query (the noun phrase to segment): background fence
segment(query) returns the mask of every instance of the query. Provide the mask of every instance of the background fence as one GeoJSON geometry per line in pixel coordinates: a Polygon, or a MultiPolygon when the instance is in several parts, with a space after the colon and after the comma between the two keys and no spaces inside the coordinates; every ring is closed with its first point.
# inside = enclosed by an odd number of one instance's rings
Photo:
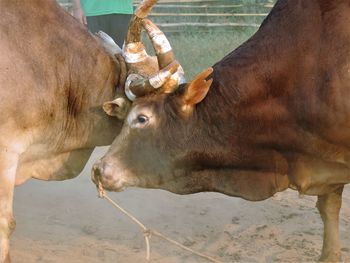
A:
{"type": "MultiPolygon", "coordinates": [[[[154,7],[150,16],[153,21],[157,23],[166,34],[172,46],[177,59],[181,64],[185,71],[187,79],[190,79],[204,69],[214,64],[241,44],[254,34],[265,17],[271,9],[275,0],[175,0],[159,0],[158,4],[154,7]]],[[[144,42],[149,53],[152,54],[153,49],[146,36],[144,36],[144,42]]],[[[70,0],[59,0],[64,7],[71,11],[71,5],[70,0]]],[[[140,1],[134,0],[135,7],[140,1]]]]}
{"type": "MultiPolygon", "coordinates": [[[[222,31],[232,31],[239,28],[252,27],[258,27],[271,9],[275,0],[175,0],[160,0],[157,5],[153,8],[150,18],[166,33],[175,32],[202,32],[215,30],[222,31]]],[[[71,11],[72,7],[70,0],[59,0],[62,6],[71,11]]],[[[134,1],[135,7],[141,1],[134,1]]]]}

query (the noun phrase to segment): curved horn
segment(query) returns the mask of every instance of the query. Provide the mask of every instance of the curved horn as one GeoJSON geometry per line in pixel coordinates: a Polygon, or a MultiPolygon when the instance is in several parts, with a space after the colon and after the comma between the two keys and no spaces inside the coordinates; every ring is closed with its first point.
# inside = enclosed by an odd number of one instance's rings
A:
{"type": "Polygon", "coordinates": [[[142,78],[137,74],[130,74],[126,82],[125,88],[125,92],[128,98],[133,101],[136,97],[140,97],[152,92],[160,87],[169,80],[174,73],[178,70],[179,64],[177,61],[174,61],[166,67],[150,77],[149,79],[142,78]]]}
{"type": "Polygon", "coordinates": [[[164,33],[150,20],[148,19],[143,19],[142,23],[144,28],[146,31],[152,43],[154,49],[156,53],[158,60],[160,70],[161,69],[165,67],[175,60],[175,57],[170,44],[164,33]]]}
{"type": "Polygon", "coordinates": [[[118,87],[122,87],[122,89],[125,85],[125,84],[127,77],[127,67],[124,59],[122,55],[121,54],[117,54],[115,57],[119,63],[120,69],[119,79],[119,83],[118,87]]]}
{"type": "Polygon", "coordinates": [[[133,16],[129,24],[129,26],[127,34],[126,41],[123,48],[124,48],[124,54],[123,54],[126,62],[129,63],[137,63],[142,61],[148,57],[148,55],[142,42],[141,41],[142,19],[139,18],[135,16],[133,16]]]}
{"type": "Polygon", "coordinates": [[[148,16],[148,15],[153,7],[157,2],[157,0],[143,0],[135,12],[135,16],[136,16],[142,19],[148,16]]]}
{"type": "Polygon", "coordinates": [[[122,50],[109,35],[102,31],[100,31],[96,33],[96,35],[98,39],[107,53],[111,55],[112,57],[118,54],[122,54],[122,50]]]}
{"type": "Polygon", "coordinates": [[[152,8],[157,2],[157,0],[143,0],[135,12],[129,23],[124,49],[124,56],[127,63],[136,63],[142,61],[149,56],[147,54],[141,39],[142,23],[142,19],[147,16],[150,12],[152,8]]]}
{"type": "Polygon", "coordinates": [[[184,82],[184,76],[183,69],[176,60],[170,44],[162,31],[153,23],[149,19],[144,19],[150,12],[152,8],[157,2],[157,0],[143,0],[130,21],[124,49],[124,56],[130,70],[129,73],[134,72],[138,74],[129,74],[125,87],[125,92],[130,100],[134,100],[136,97],[143,96],[153,91],[162,87],[162,92],[172,92],[180,83],[184,82]],[[141,33],[142,27],[145,29],[149,37],[156,52],[157,60],[152,60],[156,57],[149,57],[146,52],[143,44],[141,40],[141,33]]]}
{"type": "MultiPolygon", "coordinates": [[[[165,35],[151,20],[147,19],[143,19],[143,25],[152,43],[154,49],[157,55],[158,60],[159,68],[162,69],[174,61],[175,61],[175,56],[173,52],[172,48],[168,40],[165,35]]],[[[167,83],[166,87],[164,87],[164,92],[170,92],[180,84],[187,82],[184,77],[184,73],[183,68],[179,64],[178,70],[171,77],[171,82],[167,83]]]]}

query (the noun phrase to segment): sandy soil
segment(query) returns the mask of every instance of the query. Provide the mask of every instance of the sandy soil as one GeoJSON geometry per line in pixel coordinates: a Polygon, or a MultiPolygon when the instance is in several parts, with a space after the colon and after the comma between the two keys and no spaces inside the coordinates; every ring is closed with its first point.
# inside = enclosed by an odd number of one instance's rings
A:
{"type": "MultiPolygon", "coordinates": [[[[266,201],[254,203],[214,193],[204,193],[187,196],[179,196],[160,190],[130,189],[122,193],[114,193],[110,195],[147,225],[158,230],[192,248],[209,254],[224,262],[313,262],[318,259],[322,245],[322,223],[315,206],[315,197],[301,197],[295,191],[285,191],[266,201]]],[[[15,263],[49,262],[84,263],[100,262],[137,263],[146,262],[145,258],[144,241],[140,230],[106,201],[97,198],[94,186],[90,181],[91,160],[79,178],[62,182],[52,182],[30,181],[15,189],[15,214],[17,221],[17,228],[12,239],[12,258],[15,263]]],[[[193,263],[205,261],[180,250],[153,236],[152,241],[152,262],[173,263],[193,263]]],[[[343,262],[350,262],[350,186],[347,186],[344,193],[340,229],[342,241],[343,262]]],[[[104,149],[98,149],[91,159],[96,160],[102,153],[104,149]]]]}

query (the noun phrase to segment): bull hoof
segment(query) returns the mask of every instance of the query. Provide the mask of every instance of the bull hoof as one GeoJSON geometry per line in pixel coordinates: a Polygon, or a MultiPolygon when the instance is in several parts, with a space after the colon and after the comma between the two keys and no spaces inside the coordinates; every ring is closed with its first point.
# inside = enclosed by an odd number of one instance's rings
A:
{"type": "Polygon", "coordinates": [[[341,257],[340,253],[328,253],[326,254],[322,254],[321,258],[320,258],[319,262],[330,262],[334,263],[337,262],[341,262],[341,257]]]}

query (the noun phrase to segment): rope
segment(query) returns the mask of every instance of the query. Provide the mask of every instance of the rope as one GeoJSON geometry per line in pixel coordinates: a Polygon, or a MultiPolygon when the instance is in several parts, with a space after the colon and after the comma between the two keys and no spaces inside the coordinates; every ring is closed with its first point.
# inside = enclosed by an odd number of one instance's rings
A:
{"type": "Polygon", "coordinates": [[[140,227],[143,229],[144,236],[146,244],[146,258],[148,262],[150,259],[150,244],[149,239],[151,235],[151,231],[147,228],[140,221],[130,214],[130,213],[120,206],[114,201],[109,197],[108,197],[104,191],[102,193],[100,192],[99,196],[102,198],[106,199],[108,201],[114,206],[120,210],[120,211],[126,215],[134,222],[140,227]]]}
{"type": "Polygon", "coordinates": [[[152,235],[163,239],[174,245],[179,247],[182,249],[192,253],[211,262],[218,263],[224,263],[220,261],[204,254],[196,251],[188,247],[183,245],[176,241],[172,239],[167,237],[161,233],[155,230],[152,230],[148,228],[136,218],[127,211],[108,196],[105,192],[100,182],[98,185],[98,189],[99,197],[105,199],[111,203],[112,205],[118,209],[128,217],[141,228],[142,228],[145,240],[146,246],[146,258],[148,262],[150,259],[150,242],[149,240],[152,235]]]}

